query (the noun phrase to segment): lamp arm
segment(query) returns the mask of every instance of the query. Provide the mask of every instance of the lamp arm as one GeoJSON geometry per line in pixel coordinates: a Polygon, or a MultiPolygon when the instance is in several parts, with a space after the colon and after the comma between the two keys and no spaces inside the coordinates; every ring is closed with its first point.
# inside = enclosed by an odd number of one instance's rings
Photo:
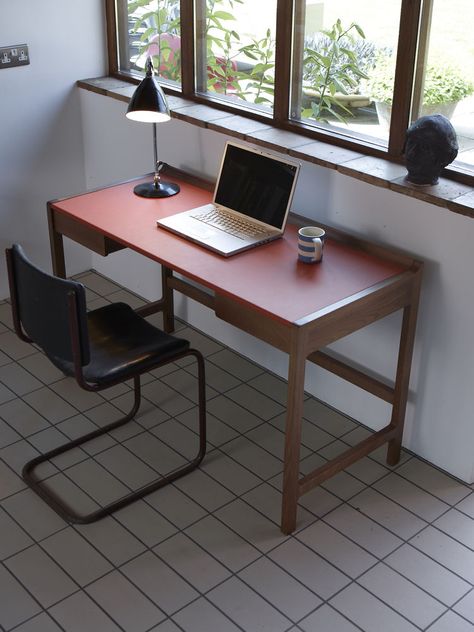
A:
{"type": "Polygon", "coordinates": [[[160,166],[158,162],[157,143],[157,128],[156,123],[153,123],[153,139],[154,161],[154,178],[153,183],[155,188],[159,188],[160,178],[160,166]]]}

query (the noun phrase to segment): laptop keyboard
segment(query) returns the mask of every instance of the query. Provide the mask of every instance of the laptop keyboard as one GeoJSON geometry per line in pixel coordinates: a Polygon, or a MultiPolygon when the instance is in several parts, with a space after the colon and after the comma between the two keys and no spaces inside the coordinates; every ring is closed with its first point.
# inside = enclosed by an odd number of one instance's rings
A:
{"type": "Polygon", "coordinates": [[[216,209],[215,207],[210,210],[203,211],[192,215],[193,218],[220,229],[234,236],[245,238],[259,237],[265,235],[267,231],[252,223],[237,217],[221,209],[216,209]]]}

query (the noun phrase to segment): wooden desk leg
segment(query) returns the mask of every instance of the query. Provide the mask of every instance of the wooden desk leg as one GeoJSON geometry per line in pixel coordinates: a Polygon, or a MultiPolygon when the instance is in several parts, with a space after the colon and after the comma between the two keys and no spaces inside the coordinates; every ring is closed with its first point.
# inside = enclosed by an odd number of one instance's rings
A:
{"type": "Polygon", "coordinates": [[[174,300],[173,291],[169,286],[168,281],[172,276],[172,270],[162,265],[162,300],[164,301],[163,310],[163,320],[164,332],[171,333],[175,331],[174,313],[174,300]]]}
{"type": "Polygon", "coordinates": [[[306,358],[304,336],[296,334],[297,340],[289,355],[288,386],[288,395],[285,440],[284,465],[283,476],[281,530],[285,535],[293,532],[296,526],[297,506],[299,495],[299,476],[301,429],[301,422],[303,411],[305,366],[306,358]]]}
{"type": "Polygon", "coordinates": [[[49,230],[50,245],[52,261],[53,274],[66,279],[65,259],[64,254],[63,237],[61,233],[56,232],[54,221],[54,212],[50,203],[48,203],[47,206],[48,226],[49,230]]]}
{"type": "Polygon", "coordinates": [[[396,436],[388,443],[387,458],[387,463],[394,466],[400,459],[401,446],[409,387],[409,383],[416,326],[419,298],[421,278],[421,270],[415,279],[412,291],[412,302],[404,308],[398,360],[394,394],[394,401],[392,411],[391,426],[396,428],[396,436]]]}

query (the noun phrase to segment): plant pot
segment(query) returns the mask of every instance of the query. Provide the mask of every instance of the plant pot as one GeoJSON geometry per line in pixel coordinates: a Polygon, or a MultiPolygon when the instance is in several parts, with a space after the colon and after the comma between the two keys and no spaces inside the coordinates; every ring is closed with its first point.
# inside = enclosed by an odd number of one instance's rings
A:
{"type": "MultiPolygon", "coordinates": [[[[441,114],[450,120],[454,112],[458,102],[444,102],[446,103],[432,104],[423,104],[421,111],[420,116],[428,116],[436,114],[441,114]]],[[[387,129],[390,127],[392,105],[389,103],[375,102],[376,109],[380,125],[387,129]]]]}

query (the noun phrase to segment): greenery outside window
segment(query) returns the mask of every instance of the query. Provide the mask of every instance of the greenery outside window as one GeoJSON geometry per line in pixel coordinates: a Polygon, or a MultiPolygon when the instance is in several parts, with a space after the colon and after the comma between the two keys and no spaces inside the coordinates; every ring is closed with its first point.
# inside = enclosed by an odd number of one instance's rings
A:
{"type": "Polygon", "coordinates": [[[474,56],[470,27],[474,22],[474,3],[470,0],[395,0],[389,3],[378,0],[206,0],[106,0],[108,24],[110,74],[135,81],[139,80],[147,54],[151,54],[165,90],[220,108],[273,122],[275,126],[367,153],[401,161],[406,128],[422,114],[441,113],[450,118],[458,135],[460,150],[457,160],[448,168],[453,177],[472,185],[474,181],[474,56]]]}

